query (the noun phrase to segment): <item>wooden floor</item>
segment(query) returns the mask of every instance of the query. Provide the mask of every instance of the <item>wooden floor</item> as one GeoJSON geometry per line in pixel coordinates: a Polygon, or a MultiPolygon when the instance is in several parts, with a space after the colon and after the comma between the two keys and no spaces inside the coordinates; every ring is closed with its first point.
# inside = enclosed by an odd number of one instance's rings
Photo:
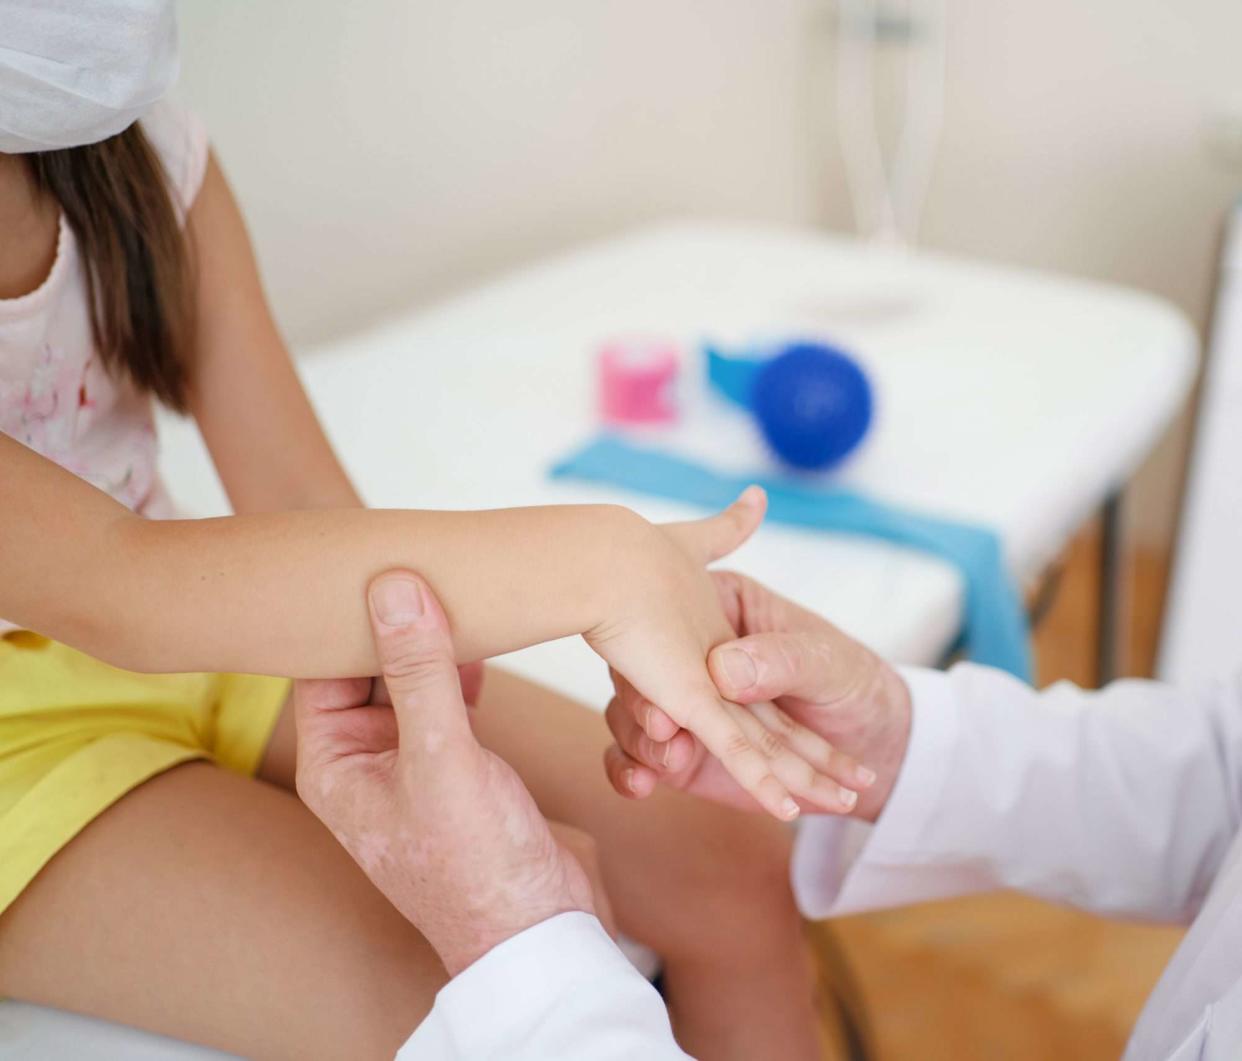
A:
{"type": "MultiPolygon", "coordinates": [[[[1180,939],[1179,929],[1109,922],[1016,895],[998,894],[834,921],[809,928],[827,965],[834,946],[843,952],[851,981],[841,986],[841,973],[826,967],[825,980],[835,981],[865,1015],[869,1054],[879,1061],[1117,1059],[1144,1001],[1180,939]]],[[[1059,592],[1035,637],[1040,684],[1066,678],[1083,685],[1095,685],[1096,556],[1099,538],[1092,527],[1067,552],[1059,592]]],[[[1150,674],[1168,566],[1163,557],[1138,553],[1128,563],[1129,621],[1121,669],[1132,676],[1150,674]]],[[[827,1056],[846,1056],[837,1044],[827,1056]]],[[[825,1025],[835,1021],[827,1006],[825,1025]]]]}

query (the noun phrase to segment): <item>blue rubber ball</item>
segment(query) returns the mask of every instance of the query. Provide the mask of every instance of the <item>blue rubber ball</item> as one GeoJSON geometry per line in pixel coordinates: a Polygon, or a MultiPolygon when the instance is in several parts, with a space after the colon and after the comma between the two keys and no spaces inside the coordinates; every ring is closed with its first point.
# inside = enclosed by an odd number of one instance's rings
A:
{"type": "Polygon", "coordinates": [[[790,346],[760,369],[751,390],[750,403],[767,441],[779,457],[798,469],[824,470],[840,462],[863,438],[871,422],[873,404],[871,387],[865,374],[855,361],[839,350],[822,344],[804,343],[790,346]]]}

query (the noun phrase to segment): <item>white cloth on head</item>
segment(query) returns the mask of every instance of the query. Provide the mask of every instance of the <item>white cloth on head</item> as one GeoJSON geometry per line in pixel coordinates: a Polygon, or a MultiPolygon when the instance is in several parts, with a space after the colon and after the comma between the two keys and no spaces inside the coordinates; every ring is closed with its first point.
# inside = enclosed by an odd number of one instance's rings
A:
{"type": "Polygon", "coordinates": [[[18,154],[78,146],[101,141],[127,128],[170,89],[180,72],[174,2],[165,0],[0,0],[0,153],[18,154]]]}

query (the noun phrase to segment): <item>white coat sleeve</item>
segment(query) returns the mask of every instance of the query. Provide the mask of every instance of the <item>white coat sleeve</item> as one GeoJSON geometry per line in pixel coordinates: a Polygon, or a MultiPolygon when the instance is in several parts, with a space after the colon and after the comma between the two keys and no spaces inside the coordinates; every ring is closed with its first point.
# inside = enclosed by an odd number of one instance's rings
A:
{"type": "Polygon", "coordinates": [[[615,945],[594,916],[575,911],[555,916],[506,940],[450,981],[439,993],[431,1011],[397,1055],[397,1061],[479,1061],[501,1058],[513,1061],[627,1061],[636,1057],[658,1061],[685,1061],[687,1057],[674,1042],[666,1009],[659,995],[615,945]]]}
{"type": "Polygon", "coordinates": [[[799,827],[792,881],[805,914],[823,917],[1007,887],[1108,915],[1186,922],[1194,917],[1238,828],[1242,803],[1242,678],[1191,693],[1153,682],[1126,680],[1094,693],[1063,683],[1039,694],[1002,672],[963,663],[946,673],[911,668],[900,671],[912,690],[913,716],[910,744],[891,797],[875,826],[821,817],[809,818],[799,827]]]}

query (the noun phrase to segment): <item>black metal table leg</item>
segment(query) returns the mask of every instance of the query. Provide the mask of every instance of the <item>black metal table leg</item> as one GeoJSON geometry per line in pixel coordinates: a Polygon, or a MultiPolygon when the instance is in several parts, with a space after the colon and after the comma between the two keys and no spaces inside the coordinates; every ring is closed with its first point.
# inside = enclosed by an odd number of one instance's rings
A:
{"type": "Polygon", "coordinates": [[[1122,515],[1124,492],[1119,488],[1107,497],[1101,509],[1101,538],[1099,564],[1099,602],[1097,639],[1097,683],[1102,686],[1118,676],[1124,609],[1124,587],[1122,515]]]}

